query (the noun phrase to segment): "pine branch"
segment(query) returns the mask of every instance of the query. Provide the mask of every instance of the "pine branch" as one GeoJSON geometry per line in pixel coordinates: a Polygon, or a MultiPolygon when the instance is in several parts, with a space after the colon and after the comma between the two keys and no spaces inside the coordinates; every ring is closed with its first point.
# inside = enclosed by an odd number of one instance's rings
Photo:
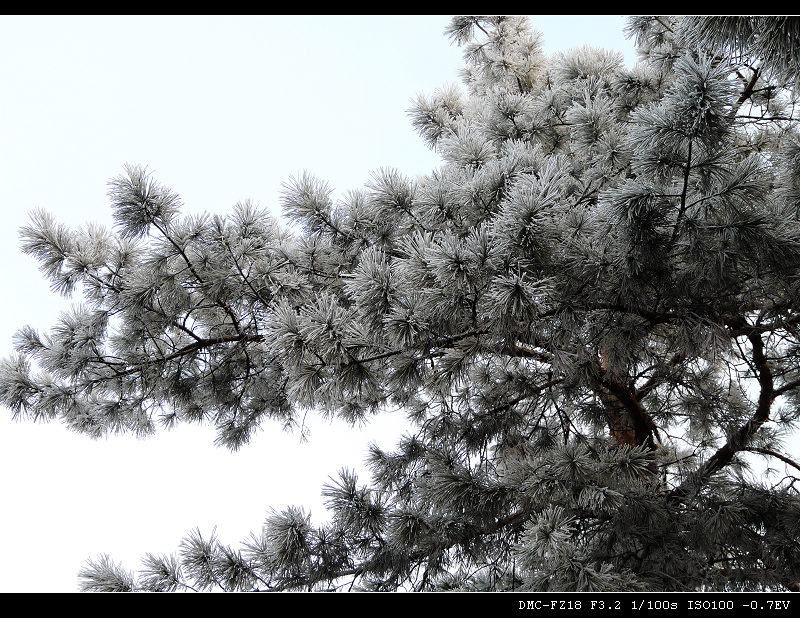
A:
{"type": "MultiPolygon", "coordinates": [[[[698,491],[709,478],[729,464],[737,452],[747,449],[749,442],[763,424],[769,420],[770,409],[775,396],[772,373],[764,353],[764,344],[760,336],[752,332],[748,337],[751,343],[752,351],[752,361],[758,373],[758,381],[760,389],[756,410],[750,420],[733,433],[726,443],[720,448],[701,466],[696,470],[682,483],[670,492],[670,497],[676,499],[683,499],[698,491]]],[[[740,317],[729,319],[737,328],[744,328],[745,320],[740,317]]]]}
{"type": "Polygon", "coordinates": [[[745,450],[750,452],[754,452],[769,456],[774,457],[778,459],[800,471],[800,464],[799,464],[788,457],[770,449],[758,447],[748,446],[745,450]]]}
{"type": "Polygon", "coordinates": [[[729,119],[734,119],[742,105],[746,101],[754,94],[754,89],[761,72],[757,67],[751,69],[752,73],[737,101],[733,106],[729,114],[729,119]]]}
{"type": "MultiPolygon", "coordinates": [[[[187,345],[165,356],[136,363],[125,370],[115,370],[113,378],[121,377],[132,374],[147,366],[164,363],[190,354],[205,349],[224,343],[245,342],[260,342],[264,340],[263,335],[258,335],[239,334],[233,336],[209,338],[199,338],[193,343],[187,345]]],[[[101,362],[105,365],[112,367],[121,367],[128,366],[129,363],[122,361],[119,362],[109,361],[105,358],[95,358],[94,362],[101,362]]]]}
{"type": "Polygon", "coordinates": [[[656,369],[648,380],[640,387],[635,392],[634,397],[640,401],[665,381],[672,373],[677,366],[684,361],[688,357],[683,353],[675,353],[666,364],[663,364],[656,369]]]}
{"type": "Polygon", "coordinates": [[[680,196],[680,206],[669,242],[669,246],[673,245],[680,231],[680,227],[683,221],[683,218],[687,208],[687,198],[690,174],[692,167],[691,162],[693,143],[693,139],[689,138],[688,149],[684,171],[682,188],[680,196]]]}

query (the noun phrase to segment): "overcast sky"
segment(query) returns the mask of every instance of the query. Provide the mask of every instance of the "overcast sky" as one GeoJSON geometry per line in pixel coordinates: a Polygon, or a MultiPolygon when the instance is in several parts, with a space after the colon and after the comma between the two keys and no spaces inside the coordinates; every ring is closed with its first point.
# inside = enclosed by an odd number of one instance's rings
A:
{"type": "MultiPolygon", "coordinates": [[[[443,34],[447,16],[314,17],[6,16],[0,19],[0,182],[2,284],[5,300],[0,307],[0,357],[9,353],[14,332],[27,323],[45,332],[70,301],[54,295],[31,258],[20,253],[17,233],[35,207],[47,210],[74,227],[92,221],[112,226],[105,185],[127,162],[146,165],[158,179],[181,195],[188,212],[225,213],[238,201],[249,199],[276,212],[281,183],[305,169],[328,182],[339,193],[363,185],[375,169],[393,166],[412,178],[430,171],[440,163],[412,130],[405,113],[413,96],[458,80],[461,53],[443,34]]],[[[77,573],[86,559],[106,552],[132,571],[146,552],[176,552],[183,535],[195,526],[207,535],[215,527],[221,541],[234,545],[259,528],[268,510],[303,504],[317,521],[322,515],[321,485],[341,467],[359,468],[371,439],[388,449],[403,430],[403,418],[382,415],[363,430],[308,417],[311,436],[307,443],[271,424],[237,454],[213,446],[213,428],[187,426],[143,440],[120,436],[94,441],[56,424],[12,423],[10,411],[0,408],[0,591],[77,591],[77,573]]],[[[624,18],[613,16],[533,16],[532,25],[543,33],[547,53],[587,44],[623,52],[629,65],[635,61],[632,43],[623,37],[624,18]]]]}

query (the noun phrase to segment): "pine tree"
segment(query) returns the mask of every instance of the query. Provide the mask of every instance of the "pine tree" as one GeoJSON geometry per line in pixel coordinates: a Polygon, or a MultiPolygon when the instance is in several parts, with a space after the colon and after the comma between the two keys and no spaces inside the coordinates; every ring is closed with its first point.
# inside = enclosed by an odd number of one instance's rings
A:
{"type": "Polygon", "coordinates": [[[391,168],[376,171],[365,187],[334,200],[330,185],[308,174],[287,181],[281,198],[286,224],[247,202],[223,216],[182,217],[180,197],[133,165],[109,184],[116,229],[68,229],[40,211],[22,231],[23,251],[35,257],[56,291],[84,299],[45,335],[24,327],[15,338],[15,353],[0,366],[0,401],[21,418],[59,421],[91,436],[128,431],[142,436],[187,421],[213,424],[221,447],[241,449],[255,431],[293,422],[303,409],[317,408],[355,423],[396,408],[407,414],[409,431],[392,452],[373,447],[368,455],[371,483],[344,469],[323,489],[332,517],[320,526],[300,507],[270,513],[262,529],[235,549],[194,529],[173,556],[148,555],[136,575],[102,555],[80,573],[85,590],[271,589],[466,590],[797,590],[800,586],[800,466],[786,451],[800,405],[800,137],[796,99],[798,19],[632,17],[627,31],[636,41],[641,61],[629,69],[618,54],[586,47],[546,58],[525,17],[454,17],[447,33],[464,51],[463,87],[449,86],[414,101],[409,118],[423,140],[441,156],[442,166],[416,181],[391,168]],[[747,472],[761,460],[786,472],[766,478],[747,472]]]}

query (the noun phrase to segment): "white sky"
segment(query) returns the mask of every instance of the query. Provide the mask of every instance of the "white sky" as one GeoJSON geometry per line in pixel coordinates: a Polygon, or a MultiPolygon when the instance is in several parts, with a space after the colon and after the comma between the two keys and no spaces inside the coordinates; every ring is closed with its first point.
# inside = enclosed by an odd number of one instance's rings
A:
{"type": "MultiPolygon", "coordinates": [[[[188,212],[226,213],[237,201],[248,199],[276,211],[281,182],[306,169],[342,192],[362,185],[379,167],[394,167],[412,178],[431,171],[439,162],[412,130],[405,113],[413,96],[458,80],[461,52],[442,35],[448,16],[321,17],[4,16],[0,20],[0,200],[4,225],[0,226],[0,288],[8,294],[0,309],[0,357],[9,354],[13,333],[27,323],[45,332],[69,302],[51,293],[32,258],[20,253],[17,233],[33,208],[43,208],[73,227],[92,221],[112,226],[105,185],[127,162],[147,165],[161,182],[181,194],[188,212]]],[[[237,454],[213,446],[213,428],[189,426],[139,441],[126,436],[94,441],[56,424],[13,423],[9,410],[0,410],[0,592],[76,592],[77,573],[87,558],[107,553],[133,571],[145,553],[177,552],[181,537],[196,525],[206,535],[216,526],[221,541],[234,545],[259,528],[268,509],[303,504],[318,522],[322,513],[321,485],[341,467],[360,468],[369,440],[389,449],[403,429],[403,418],[381,417],[362,430],[309,418],[312,436],[306,444],[272,424],[237,454]]],[[[531,24],[543,33],[547,53],[587,44],[624,52],[629,65],[635,60],[632,43],[623,37],[624,18],[612,16],[533,16],[531,24]]]]}

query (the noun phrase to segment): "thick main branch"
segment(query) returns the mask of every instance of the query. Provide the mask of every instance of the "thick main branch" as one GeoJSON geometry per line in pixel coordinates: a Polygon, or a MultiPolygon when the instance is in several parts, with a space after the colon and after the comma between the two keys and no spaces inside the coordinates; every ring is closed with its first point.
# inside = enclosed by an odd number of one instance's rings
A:
{"type": "MultiPolygon", "coordinates": [[[[747,422],[731,435],[725,445],[720,448],[701,466],[682,483],[671,492],[671,497],[681,499],[691,494],[717,472],[729,464],[736,453],[746,449],[751,439],[762,425],[768,421],[772,403],[775,397],[773,376],[764,352],[764,343],[759,333],[751,332],[748,337],[752,347],[752,360],[757,373],[757,377],[760,387],[760,391],[755,412],[747,422]]],[[[743,328],[745,324],[744,318],[738,318],[729,325],[739,328],[743,328]]]]}

